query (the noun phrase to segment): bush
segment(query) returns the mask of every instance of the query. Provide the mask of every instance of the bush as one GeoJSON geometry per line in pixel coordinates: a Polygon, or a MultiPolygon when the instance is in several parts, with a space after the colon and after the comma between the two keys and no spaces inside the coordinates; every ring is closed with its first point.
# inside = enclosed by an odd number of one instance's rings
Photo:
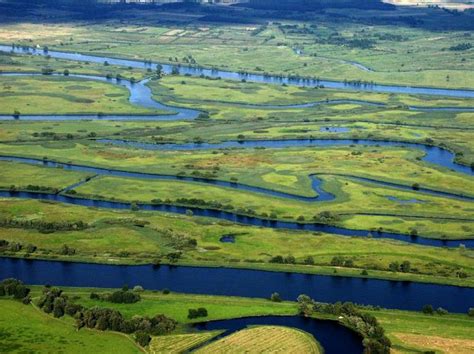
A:
{"type": "Polygon", "coordinates": [[[276,292],[271,295],[270,300],[273,302],[282,302],[282,301],[281,297],[279,293],[276,292]]]}
{"type": "Polygon", "coordinates": [[[141,331],[137,331],[135,334],[135,339],[138,344],[143,347],[144,347],[148,346],[151,340],[151,338],[149,334],[145,332],[141,331]]]}
{"type": "Polygon", "coordinates": [[[208,316],[208,312],[207,309],[203,308],[199,308],[197,309],[189,309],[188,312],[188,319],[192,319],[202,317],[206,317],[208,316]]]}
{"type": "Polygon", "coordinates": [[[431,305],[427,304],[429,305],[424,305],[422,309],[422,311],[425,315],[426,314],[432,315],[434,313],[434,309],[433,309],[432,305],[431,305]]]}
{"type": "Polygon", "coordinates": [[[125,304],[135,303],[141,300],[141,299],[140,295],[131,291],[125,290],[127,291],[121,290],[114,292],[107,297],[106,300],[113,303],[127,303],[125,304]]]}
{"type": "Polygon", "coordinates": [[[30,294],[30,289],[25,286],[22,282],[16,279],[12,278],[8,278],[0,282],[0,296],[13,296],[13,298],[18,300],[25,299],[30,294]]]}
{"type": "Polygon", "coordinates": [[[468,312],[468,316],[470,317],[474,317],[474,308],[469,308],[468,312]]]}
{"type": "Polygon", "coordinates": [[[436,309],[436,313],[439,315],[447,315],[449,312],[445,309],[441,307],[439,307],[436,309]]]}

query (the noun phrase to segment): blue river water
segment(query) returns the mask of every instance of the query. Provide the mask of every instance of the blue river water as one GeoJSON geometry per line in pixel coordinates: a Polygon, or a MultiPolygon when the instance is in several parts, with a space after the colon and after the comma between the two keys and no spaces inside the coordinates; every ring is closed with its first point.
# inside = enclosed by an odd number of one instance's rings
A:
{"type": "Polygon", "coordinates": [[[60,286],[95,287],[117,288],[127,284],[131,287],[138,285],[150,290],[170,289],[176,292],[233,296],[268,298],[274,292],[278,292],[284,300],[295,300],[301,294],[305,294],[321,302],[349,301],[360,304],[371,305],[397,309],[419,311],[426,304],[431,304],[434,308],[442,307],[451,312],[465,313],[470,307],[474,307],[474,288],[407,282],[332,276],[327,276],[241,269],[171,266],[154,267],[150,265],[136,266],[127,266],[62,262],[4,258],[0,258],[0,279],[11,277],[23,280],[26,284],[48,284],[60,286]]]}

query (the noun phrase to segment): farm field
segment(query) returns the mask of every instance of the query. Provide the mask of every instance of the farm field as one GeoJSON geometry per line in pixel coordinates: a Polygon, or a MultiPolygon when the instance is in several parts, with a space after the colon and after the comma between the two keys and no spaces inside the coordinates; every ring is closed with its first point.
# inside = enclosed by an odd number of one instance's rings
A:
{"type": "Polygon", "coordinates": [[[474,351],[474,113],[474,12],[465,6],[395,6],[381,0],[253,0],[231,4],[179,1],[168,4],[56,0],[21,1],[0,0],[0,348],[7,353],[98,353],[324,353],[328,354],[467,353],[474,351]]]}
{"type": "Polygon", "coordinates": [[[315,354],[320,352],[317,344],[311,336],[307,334],[290,328],[263,326],[243,330],[204,347],[196,352],[199,353],[207,353],[211,351],[214,353],[243,352],[256,351],[264,353],[267,352],[272,353],[276,352],[295,353],[310,353],[315,354]]]}

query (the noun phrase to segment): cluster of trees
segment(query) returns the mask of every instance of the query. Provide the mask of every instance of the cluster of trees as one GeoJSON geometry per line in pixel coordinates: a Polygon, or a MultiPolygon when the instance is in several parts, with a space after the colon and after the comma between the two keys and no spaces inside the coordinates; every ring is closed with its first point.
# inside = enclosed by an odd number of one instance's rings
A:
{"type": "Polygon", "coordinates": [[[63,255],[72,255],[76,254],[76,249],[71,247],[67,245],[63,245],[60,251],[60,254],[63,255]]]}
{"type": "Polygon", "coordinates": [[[7,251],[14,252],[18,252],[22,250],[26,250],[27,253],[34,253],[37,249],[38,248],[34,245],[30,244],[26,245],[26,246],[18,242],[10,242],[6,240],[0,240],[0,252],[7,251]]]}
{"type": "Polygon", "coordinates": [[[315,221],[319,223],[328,224],[337,222],[340,219],[338,215],[333,213],[330,211],[323,211],[313,217],[314,221],[315,221]]]}
{"type": "Polygon", "coordinates": [[[428,304],[426,305],[424,305],[422,309],[422,313],[430,315],[435,315],[433,314],[442,315],[447,315],[449,312],[445,309],[441,307],[439,307],[435,310],[432,305],[428,304]]]}
{"type": "Polygon", "coordinates": [[[269,262],[271,263],[286,264],[295,264],[296,262],[296,261],[295,257],[291,255],[284,257],[280,255],[279,255],[272,257],[269,262]]]}
{"type": "MultiPolygon", "coordinates": [[[[202,199],[194,198],[179,198],[175,200],[175,204],[194,206],[205,207],[215,209],[231,210],[235,207],[229,204],[224,204],[217,201],[207,201],[202,199]]],[[[209,177],[208,175],[207,178],[209,177]]]]}
{"type": "Polygon", "coordinates": [[[11,296],[15,299],[20,300],[25,304],[29,304],[31,300],[30,296],[29,298],[30,289],[25,286],[21,281],[12,278],[8,278],[3,280],[0,284],[0,297],[11,296]]]}
{"type": "Polygon", "coordinates": [[[91,293],[90,296],[91,299],[95,299],[112,302],[113,303],[117,303],[128,304],[135,303],[141,300],[141,298],[137,291],[131,291],[125,286],[120,290],[116,291],[110,294],[103,294],[91,293]]]}
{"type": "Polygon", "coordinates": [[[57,194],[60,190],[57,188],[42,186],[33,185],[29,184],[31,185],[26,186],[26,188],[22,187],[18,188],[17,187],[16,185],[12,185],[9,187],[9,191],[12,192],[14,192],[18,190],[18,189],[23,190],[34,191],[47,192],[57,194]]]}
{"type": "Polygon", "coordinates": [[[360,333],[364,337],[363,344],[365,349],[365,353],[378,354],[390,354],[391,341],[385,335],[384,329],[378,322],[375,316],[364,312],[354,304],[349,302],[330,304],[316,302],[307,295],[300,295],[297,300],[300,314],[308,316],[315,312],[334,315],[342,317],[341,322],[360,333]]]}
{"type": "Polygon", "coordinates": [[[42,295],[37,304],[44,312],[51,313],[58,318],[68,315],[76,318],[76,325],[78,329],[84,327],[91,328],[103,331],[110,330],[126,333],[128,334],[135,333],[137,341],[142,339],[148,335],[161,335],[166,334],[174,330],[177,324],[174,320],[160,314],[151,318],[146,316],[135,316],[131,319],[125,319],[119,311],[107,308],[95,307],[86,310],[82,305],[74,304],[62,290],[57,288],[45,287],[42,295]]]}
{"type": "Polygon", "coordinates": [[[395,272],[400,272],[407,273],[411,272],[412,269],[410,261],[404,261],[400,264],[401,263],[394,261],[396,262],[391,262],[389,265],[389,270],[395,272]]]}
{"type": "Polygon", "coordinates": [[[151,318],[146,316],[135,316],[130,319],[125,319],[119,311],[107,308],[95,307],[81,311],[75,314],[77,328],[87,327],[103,331],[107,330],[111,330],[129,334],[134,333],[140,335],[140,333],[145,333],[149,335],[161,335],[169,333],[176,328],[177,322],[161,314],[155,316],[151,318]]]}
{"type": "Polygon", "coordinates": [[[206,308],[199,308],[195,309],[189,309],[188,312],[188,319],[193,319],[202,317],[206,317],[208,316],[208,312],[206,308]]]}
{"type": "Polygon", "coordinates": [[[37,306],[41,309],[46,313],[51,314],[55,317],[58,318],[62,317],[66,314],[72,316],[76,315],[76,313],[83,310],[83,306],[70,303],[68,298],[61,289],[47,286],[43,289],[41,298],[37,302],[37,306]]]}
{"type": "Polygon", "coordinates": [[[470,49],[473,48],[472,44],[470,43],[460,43],[460,44],[449,47],[449,50],[452,51],[465,51],[470,49]]]}
{"type": "Polygon", "coordinates": [[[285,264],[295,264],[314,265],[315,263],[314,259],[312,256],[308,256],[304,258],[302,262],[297,262],[297,261],[294,256],[290,255],[284,257],[280,255],[276,255],[278,256],[273,256],[269,261],[270,263],[285,264]]]}
{"type": "Polygon", "coordinates": [[[82,221],[77,221],[73,222],[67,221],[54,221],[32,220],[22,219],[6,218],[2,218],[0,221],[0,227],[13,228],[31,229],[35,229],[41,232],[69,231],[86,230],[90,225],[82,221]]]}
{"type": "Polygon", "coordinates": [[[354,262],[352,259],[343,257],[344,256],[334,256],[331,261],[331,265],[333,266],[346,267],[354,267],[354,262]]]}

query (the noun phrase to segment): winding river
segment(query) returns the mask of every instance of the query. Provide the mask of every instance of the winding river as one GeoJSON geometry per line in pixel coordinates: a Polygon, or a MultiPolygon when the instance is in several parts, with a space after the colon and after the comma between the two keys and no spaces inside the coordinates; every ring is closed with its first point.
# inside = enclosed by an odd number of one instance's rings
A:
{"type": "MultiPolygon", "coordinates": [[[[474,98],[474,90],[449,89],[422,87],[416,87],[392,85],[364,84],[351,84],[340,81],[290,78],[259,74],[253,74],[241,73],[211,69],[206,69],[187,66],[177,66],[165,64],[161,64],[163,72],[168,74],[177,69],[181,75],[199,76],[203,75],[213,78],[218,78],[241,81],[243,79],[248,81],[272,84],[284,84],[305,87],[311,87],[322,86],[335,89],[363,91],[393,93],[418,94],[440,96],[470,98],[474,98]]],[[[114,65],[145,69],[156,69],[157,63],[153,63],[136,60],[114,58],[69,52],[53,51],[51,50],[47,51],[15,46],[0,45],[0,51],[7,52],[13,52],[19,54],[47,55],[53,58],[87,62],[102,63],[106,61],[110,64],[114,65]]]]}
{"type": "MultiPolygon", "coordinates": [[[[132,146],[136,148],[156,150],[188,150],[242,148],[282,148],[298,146],[329,146],[352,145],[383,146],[402,146],[422,150],[425,154],[423,161],[430,163],[472,176],[474,172],[471,168],[454,162],[454,155],[450,151],[437,147],[414,143],[366,140],[337,140],[311,139],[235,141],[216,143],[153,144],[113,140],[99,139],[98,143],[132,146]]],[[[1,160],[14,160],[18,162],[34,164],[40,163],[50,167],[57,167],[103,175],[137,178],[170,179],[210,184],[254,192],[283,198],[287,198],[309,202],[320,202],[334,200],[334,195],[323,190],[320,178],[315,175],[310,175],[313,190],[317,197],[307,197],[241,184],[215,180],[133,172],[100,168],[89,166],[67,164],[10,156],[1,156],[1,160]]],[[[274,221],[210,209],[188,208],[167,205],[141,204],[140,207],[145,210],[158,210],[179,213],[185,213],[188,209],[193,210],[195,214],[234,221],[246,224],[277,228],[298,229],[332,233],[348,236],[368,236],[369,230],[354,230],[326,225],[274,221]]],[[[165,115],[145,116],[149,119],[194,119],[201,113],[195,110],[163,105],[153,99],[151,89],[146,85],[147,79],[136,84],[125,80],[108,79],[103,77],[84,75],[70,75],[75,78],[115,83],[127,88],[130,92],[130,102],[141,107],[164,110],[170,113],[165,115]]],[[[122,209],[131,208],[129,203],[110,202],[55,194],[24,192],[1,192],[0,196],[9,197],[56,200],[65,203],[122,209]]],[[[474,240],[438,240],[419,237],[411,237],[401,234],[385,232],[374,232],[371,236],[395,239],[415,243],[440,247],[458,247],[461,243],[469,247],[474,246],[474,240]]],[[[418,192],[445,197],[467,200],[473,200],[473,196],[456,194],[420,187],[418,192]]],[[[101,118],[97,116],[54,116],[40,115],[38,116],[21,116],[21,119],[34,120],[101,118]]],[[[410,190],[410,186],[354,176],[347,176],[358,181],[373,183],[399,189],[410,190]]],[[[3,73],[7,76],[29,76],[33,74],[3,73]]],[[[0,119],[14,119],[10,116],[0,116],[0,119]]],[[[131,119],[130,115],[123,115],[121,119],[131,119]]],[[[72,189],[80,184],[67,187],[65,191],[72,189]]],[[[131,116],[140,119],[144,116],[131,116]]]]}

